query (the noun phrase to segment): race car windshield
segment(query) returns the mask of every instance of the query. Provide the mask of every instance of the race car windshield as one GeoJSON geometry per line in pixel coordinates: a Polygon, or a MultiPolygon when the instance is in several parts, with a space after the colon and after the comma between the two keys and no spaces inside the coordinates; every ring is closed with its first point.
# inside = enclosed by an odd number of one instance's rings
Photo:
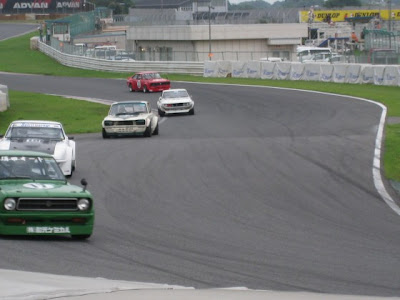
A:
{"type": "Polygon", "coordinates": [[[175,98],[188,97],[188,95],[187,91],[167,91],[169,92],[164,92],[163,97],[166,98],[175,98]]]}
{"type": "Polygon", "coordinates": [[[3,155],[5,156],[0,156],[0,180],[9,179],[21,179],[44,180],[66,180],[61,170],[56,161],[53,158],[41,157],[9,156],[3,155]]]}
{"type": "Polygon", "coordinates": [[[131,115],[143,113],[147,112],[147,108],[145,103],[126,103],[128,104],[123,104],[113,105],[110,111],[111,116],[112,115],[131,115]]]}
{"type": "Polygon", "coordinates": [[[64,139],[64,135],[61,129],[62,128],[48,127],[12,127],[10,131],[7,133],[6,137],[9,138],[36,138],[45,139],[62,140],[64,139]]]}
{"type": "Polygon", "coordinates": [[[143,74],[143,78],[146,79],[159,79],[162,77],[157,73],[149,73],[147,74],[143,74]]]}

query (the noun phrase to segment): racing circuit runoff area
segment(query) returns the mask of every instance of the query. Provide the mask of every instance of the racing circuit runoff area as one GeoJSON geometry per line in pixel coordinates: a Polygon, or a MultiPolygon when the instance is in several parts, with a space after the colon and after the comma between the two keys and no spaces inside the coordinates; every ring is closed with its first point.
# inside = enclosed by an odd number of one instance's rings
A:
{"type": "MultiPolygon", "coordinates": [[[[273,88],[234,86],[173,82],[173,88],[187,88],[196,103],[196,115],[164,117],[160,124],[160,135],[149,139],[139,138],[102,139],[101,134],[76,135],[78,168],[69,182],[77,184],[85,176],[96,201],[96,222],[94,234],[87,242],[75,242],[61,238],[1,238],[1,252],[7,259],[0,262],[1,269],[136,282],[147,282],[200,289],[187,297],[193,300],[200,291],[212,298],[212,288],[245,287],[249,289],[296,292],[294,299],[300,299],[304,292],[321,293],[319,299],[329,299],[329,294],[356,295],[360,298],[399,297],[399,215],[386,204],[374,183],[373,166],[376,142],[383,109],[376,104],[347,97],[273,88]]],[[[65,78],[47,76],[0,73],[0,82],[11,89],[107,100],[148,100],[155,109],[159,93],[129,93],[124,80],[65,78]]],[[[54,283],[45,275],[39,285],[43,294],[54,283]]],[[[390,196],[398,203],[398,197],[387,189],[390,196]]]]}

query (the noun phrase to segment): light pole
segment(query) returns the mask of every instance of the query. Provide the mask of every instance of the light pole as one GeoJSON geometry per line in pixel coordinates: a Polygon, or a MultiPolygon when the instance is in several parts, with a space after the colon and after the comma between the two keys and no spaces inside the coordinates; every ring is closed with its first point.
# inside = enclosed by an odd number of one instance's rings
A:
{"type": "Polygon", "coordinates": [[[211,6],[211,1],[208,6],[209,10],[209,52],[208,57],[209,55],[209,60],[213,59],[212,58],[211,45],[211,9],[215,9],[213,8],[215,7],[211,6]]]}

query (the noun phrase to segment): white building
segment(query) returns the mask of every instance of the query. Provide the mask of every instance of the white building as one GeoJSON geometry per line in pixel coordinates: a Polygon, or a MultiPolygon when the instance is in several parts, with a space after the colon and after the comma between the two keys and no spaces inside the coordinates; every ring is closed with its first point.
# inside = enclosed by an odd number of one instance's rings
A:
{"type": "Polygon", "coordinates": [[[145,55],[137,59],[162,60],[189,60],[200,61],[210,59],[209,52],[212,60],[257,60],[263,57],[280,57],[290,60],[294,60],[297,45],[301,45],[301,39],[307,37],[307,24],[295,23],[291,24],[259,24],[191,25],[147,26],[132,26],[127,29],[127,51],[134,51],[139,55],[145,55]]]}

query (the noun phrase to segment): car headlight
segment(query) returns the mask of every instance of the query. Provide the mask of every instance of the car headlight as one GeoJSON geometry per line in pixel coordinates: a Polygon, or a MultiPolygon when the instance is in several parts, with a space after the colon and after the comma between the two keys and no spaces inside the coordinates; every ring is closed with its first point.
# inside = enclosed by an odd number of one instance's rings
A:
{"type": "Polygon", "coordinates": [[[104,125],[107,126],[113,126],[114,122],[112,121],[104,121],[104,125]]]}
{"type": "Polygon", "coordinates": [[[15,210],[16,206],[16,200],[12,198],[7,198],[6,200],[5,198],[4,204],[4,208],[9,211],[14,210],[15,210]]]}
{"type": "Polygon", "coordinates": [[[87,199],[81,199],[79,200],[77,205],[79,210],[84,211],[88,210],[90,206],[90,201],[87,199]]]}

